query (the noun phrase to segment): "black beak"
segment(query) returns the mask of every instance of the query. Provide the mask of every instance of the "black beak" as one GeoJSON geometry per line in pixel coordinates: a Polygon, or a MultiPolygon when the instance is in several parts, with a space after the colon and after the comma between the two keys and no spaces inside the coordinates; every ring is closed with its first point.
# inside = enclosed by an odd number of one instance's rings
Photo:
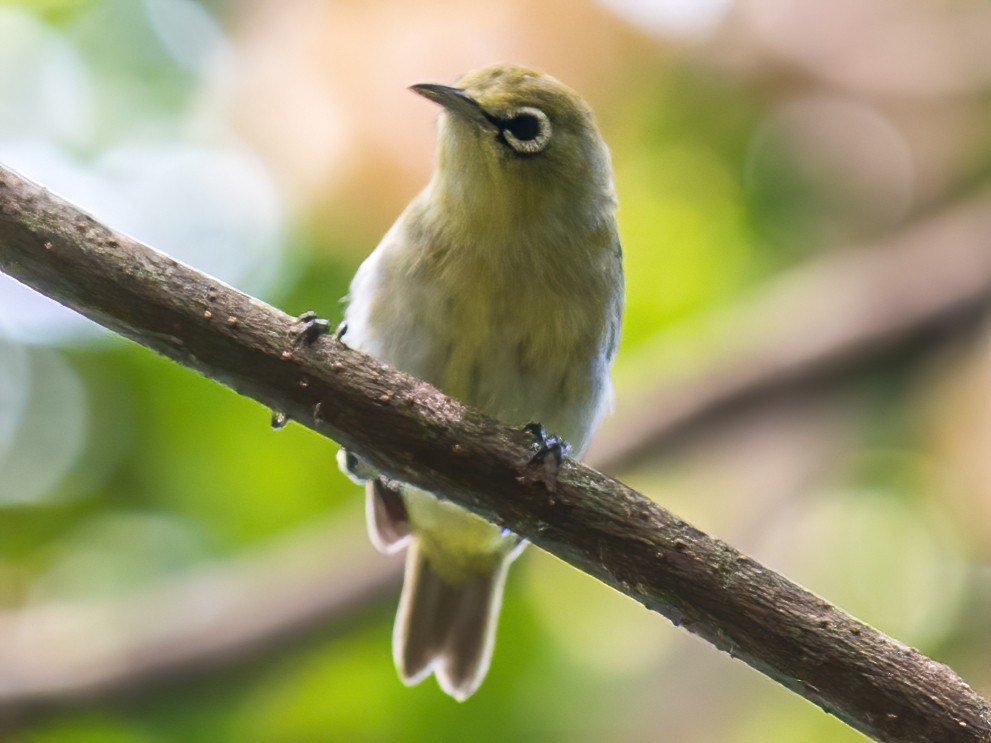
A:
{"type": "Polygon", "coordinates": [[[489,124],[490,120],[476,100],[466,93],[463,89],[434,83],[424,83],[410,86],[410,90],[434,102],[439,104],[452,113],[480,124],[489,124]]]}

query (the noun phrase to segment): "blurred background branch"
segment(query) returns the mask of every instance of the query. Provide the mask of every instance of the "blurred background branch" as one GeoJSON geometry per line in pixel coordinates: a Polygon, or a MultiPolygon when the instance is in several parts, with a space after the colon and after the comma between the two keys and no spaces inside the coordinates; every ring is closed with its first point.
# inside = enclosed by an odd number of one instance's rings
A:
{"type": "Polygon", "coordinates": [[[44,604],[0,616],[0,729],[19,727],[39,713],[109,697],[130,699],[155,691],[161,684],[174,684],[225,670],[292,644],[304,643],[316,635],[333,636],[366,617],[370,607],[397,592],[402,571],[400,562],[358,549],[354,542],[365,535],[335,522],[323,521],[287,534],[283,539],[251,553],[203,567],[190,576],[169,581],[132,596],[105,601],[44,604]]]}
{"type": "Polygon", "coordinates": [[[755,298],[728,309],[724,318],[715,320],[723,334],[716,354],[684,380],[666,380],[657,390],[643,389],[631,409],[608,420],[589,454],[589,459],[608,471],[623,470],[709,425],[719,426],[722,416],[774,396],[782,397],[851,377],[897,354],[923,353],[947,342],[950,335],[976,331],[991,306],[991,198],[981,196],[919,219],[882,243],[833,251],[758,288],[755,298]]]}

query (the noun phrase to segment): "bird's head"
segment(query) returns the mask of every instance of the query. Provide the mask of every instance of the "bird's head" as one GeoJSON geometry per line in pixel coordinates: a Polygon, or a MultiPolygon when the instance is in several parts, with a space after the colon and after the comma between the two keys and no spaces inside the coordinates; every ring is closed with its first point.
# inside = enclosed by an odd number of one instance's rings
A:
{"type": "Polygon", "coordinates": [[[443,107],[438,136],[438,177],[447,189],[471,188],[482,191],[486,198],[570,201],[572,208],[579,207],[584,198],[604,198],[612,204],[612,182],[608,151],[598,132],[589,106],[572,90],[549,75],[516,66],[496,65],[469,72],[452,86],[432,83],[413,85],[410,89],[443,107]]]}

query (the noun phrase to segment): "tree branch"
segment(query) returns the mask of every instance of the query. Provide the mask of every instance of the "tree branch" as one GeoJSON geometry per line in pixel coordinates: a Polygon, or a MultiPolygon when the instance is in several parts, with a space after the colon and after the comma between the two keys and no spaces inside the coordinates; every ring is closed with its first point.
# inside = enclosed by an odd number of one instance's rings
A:
{"type": "Polygon", "coordinates": [[[439,493],[527,539],[678,623],[880,741],[991,741],[991,708],[952,670],[895,641],[684,522],[626,486],[576,462],[566,459],[554,483],[547,483],[532,466],[530,437],[473,411],[421,381],[395,371],[327,337],[306,348],[292,345],[293,318],[101,225],[63,201],[9,171],[0,169],[0,269],[110,328],[223,383],[349,447],[386,475],[439,493]]]}
{"type": "MultiPolygon", "coordinates": [[[[984,315],[991,300],[991,252],[982,249],[980,235],[991,232],[988,204],[982,199],[934,216],[879,245],[829,254],[779,278],[755,300],[740,302],[726,312],[734,337],[740,328],[759,327],[729,353],[707,358],[680,382],[666,379],[636,394],[637,404],[609,418],[585,460],[597,468],[616,471],[650,453],[725,423],[733,411],[760,403],[787,390],[834,382],[907,348],[931,349],[934,341],[984,315]],[[843,314],[834,312],[838,276],[859,277],[855,282],[843,281],[843,314]],[[803,364],[785,363],[801,340],[803,364]]],[[[43,605],[0,613],[0,722],[80,701],[145,692],[158,685],[213,672],[244,657],[307,641],[312,627],[334,628],[396,593],[402,571],[382,559],[369,559],[365,542],[346,551],[328,548],[330,525],[322,524],[287,534],[277,545],[256,548],[251,554],[197,568],[195,573],[129,596],[98,603],[43,605]],[[210,596],[210,622],[189,611],[190,602],[175,597],[210,596]],[[114,636],[114,644],[78,644],[72,638],[114,636]],[[155,607],[153,623],[136,615],[146,606],[155,607]],[[280,600],[268,600],[275,587],[280,600]],[[27,638],[21,628],[32,628],[27,638]]]]}

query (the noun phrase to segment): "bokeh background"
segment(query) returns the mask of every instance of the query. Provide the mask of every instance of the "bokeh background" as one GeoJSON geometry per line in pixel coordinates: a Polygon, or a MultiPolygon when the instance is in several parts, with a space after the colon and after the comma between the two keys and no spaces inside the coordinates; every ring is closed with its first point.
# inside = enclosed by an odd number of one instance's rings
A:
{"type": "MultiPolygon", "coordinates": [[[[617,409],[590,455],[665,506],[908,644],[950,664],[984,695],[991,695],[991,378],[991,260],[983,190],[991,165],[991,10],[983,0],[575,0],[421,0],[5,0],[0,3],[0,161],[79,204],[100,219],[291,313],[314,309],[336,322],[351,274],[431,171],[434,109],[404,89],[414,82],[450,80],[483,63],[510,61],[545,69],[580,91],[592,105],[613,152],[628,280],[624,341],[616,365],[617,409]],[[746,387],[749,378],[878,321],[900,320],[890,296],[924,300],[956,262],[960,242],[972,247],[974,295],[939,322],[853,343],[783,384],[692,419],[693,404],[746,387]],[[930,262],[875,261],[880,249],[914,244],[930,262]],[[656,420],[690,418],[676,433],[630,444],[656,420]]],[[[443,697],[432,681],[408,690],[395,678],[389,646],[399,567],[366,544],[360,491],[335,470],[333,444],[295,425],[273,431],[267,409],[106,332],[0,275],[0,737],[17,741],[119,743],[182,741],[654,741],[747,743],[864,740],[814,706],[545,553],[530,549],[511,572],[492,672],[478,694],[464,705],[443,697]]]]}

